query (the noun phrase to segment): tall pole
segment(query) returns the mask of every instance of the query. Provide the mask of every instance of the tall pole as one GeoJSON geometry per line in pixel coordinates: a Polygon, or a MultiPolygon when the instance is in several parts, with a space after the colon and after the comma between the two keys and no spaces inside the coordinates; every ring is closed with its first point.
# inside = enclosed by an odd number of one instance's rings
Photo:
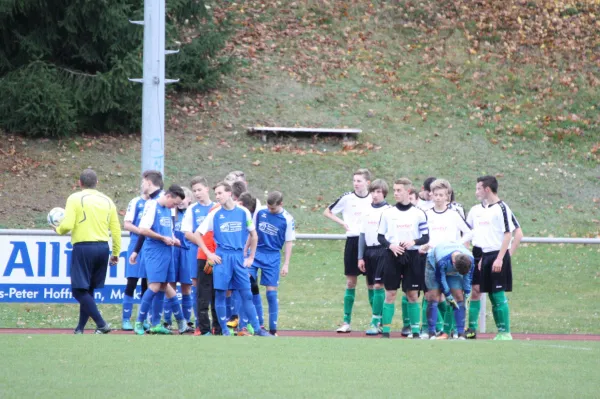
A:
{"type": "Polygon", "coordinates": [[[165,55],[174,53],[178,51],[165,51],[165,0],[144,0],[144,21],[129,21],[132,23],[144,26],[143,45],[143,79],[128,79],[143,84],[142,109],[142,153],[141,172],[151,169],[160,171],[164,176],[165,120],[165,84],[179,81],[165,79],[165,55]]]}

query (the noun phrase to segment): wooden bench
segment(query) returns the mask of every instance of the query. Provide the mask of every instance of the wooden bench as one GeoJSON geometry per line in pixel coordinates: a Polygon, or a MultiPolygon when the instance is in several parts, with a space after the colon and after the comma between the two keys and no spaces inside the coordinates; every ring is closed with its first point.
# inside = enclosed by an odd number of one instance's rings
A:
{"type": "Polygon", "coordinates": [[[276,135],[280,133],[299,134],[305,134],[318,135],[322,134],[329,135],[342,135],[343,139],[347,140],[349,135],[357,135],[363,132],[361,129],[340,129],[318,128],[306,128],[302,127],[298,128],[276,127],[263,127],[260,126],[256,127],[248,127],[248,133],[260,133],[263,142],[267,141],[268,134],[274,134],[276,135]]]}

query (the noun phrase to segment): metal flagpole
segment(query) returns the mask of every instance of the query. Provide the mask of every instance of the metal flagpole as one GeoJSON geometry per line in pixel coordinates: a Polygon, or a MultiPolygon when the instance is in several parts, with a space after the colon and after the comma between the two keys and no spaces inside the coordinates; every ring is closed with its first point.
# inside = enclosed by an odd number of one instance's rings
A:
{"type": "Polygon", "coordinates": [[[164,136],[165,120],[165,84],[178,82],[179,80],[165,79],[165,54],[177,54],[178,50],[165,51],[165,0],[145,0],[144,5],[144,21],[130,21],[131,23],[144,26],[143,61],[143,79],[128,79],[143,84],[142,111],[142,153],[141,172],[151,169],[157,170],[164,174],[164,156],[165,140],[164,136]]]}

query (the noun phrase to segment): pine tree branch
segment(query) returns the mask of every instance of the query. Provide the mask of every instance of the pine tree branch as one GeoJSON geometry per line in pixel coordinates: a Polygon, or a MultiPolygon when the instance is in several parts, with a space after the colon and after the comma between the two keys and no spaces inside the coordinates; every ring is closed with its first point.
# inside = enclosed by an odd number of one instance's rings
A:
{"type": "Polygon", "coordinates": [[[89,77],[98,77],[98,75],[96,74],[90,74],[82,72],[76,71],[66,68],[57,66],[57,68],[74,75],[84,76],[89,77]]]}

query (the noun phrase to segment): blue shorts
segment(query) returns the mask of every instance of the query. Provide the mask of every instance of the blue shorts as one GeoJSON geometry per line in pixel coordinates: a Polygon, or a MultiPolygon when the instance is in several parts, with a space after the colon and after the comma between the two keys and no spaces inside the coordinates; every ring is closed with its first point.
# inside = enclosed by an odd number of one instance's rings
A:
{"type": "Polygon", "coordinates": [[[249,269],[243,266],[244,259],[242,250],[223,250],[217,247],[216,254],[221,257],[221,264],[215,264],[213,267],[213,275],[214,289],[219,290],[225,290],[232,289],[241,290],[250,289],[249,269]]]}
{"type": "Polygon", "coordinates": [[[129,244],[128,249],[126,262],[125,269],[125,278],[145,278],[146,274],[144,266],[142,262],[142,256],[143,250],[141,250],[137,257],[136,264],[129,264],[129,258],[134,249],[136,244],[136,240],[132,240],[129,244]]]}
{"type": "Polygon", "coordinates": [[[197,264],[198,258],[197,260],[198,247],[197,245],[190,243],[188,244],[190,248],[187,252],[187,258],[188,266],[190,269],[190,274],[192,279],[196,279],[198,276],[197,277],[198,271],[197,264]]]}
{"type": "Polygon", "coordinates": [[[143,250],[144,258],[144,264],[147,276],[148,283],[165,283],[174,281],[175,275],[172,256],[172,247],[164,245],[164,246],[149,247],[145,246],[143,250]]]}
{"type": "Polygon", "coordinates": [[[92,289],[103,288],[105,282],[110,254],[110,250],[107,242],[81,242],[73,245],[72,260],[70,272],[72,289],[92,289]]]}
{"type": "Polygon", "coordinates": [[[280,266],[281,256],[280,251],[264,252],[260,252],[256,251],[254,262],[250,270],[250,274],[257,280],[258,269],[261,269],[261,275],[260,284],[264,286],[269,286],[278,287],[279,283],[280,266]]]}
{"type": "MultiPolygon", "coordinates": [[[[436,280],[435,275],[435,271],[427,265],[425,272],[425,284],[428,290],[442,290],[441,286],[436,280]]],[[[447,283],[450,289],[463,290],[463,277],[459,274],[456,275],[447,275],[446,277],[447,283]]]]}
{"type": "Polygon", "coordinates": [[[191,272],[188,261],[188,254],[189,250],[182,249],[178,247],[173,247],[173,255],[174,273],[173,280],[168,282],[174,282],[184,284],[192,284],[191,276],[191,272]]]}

